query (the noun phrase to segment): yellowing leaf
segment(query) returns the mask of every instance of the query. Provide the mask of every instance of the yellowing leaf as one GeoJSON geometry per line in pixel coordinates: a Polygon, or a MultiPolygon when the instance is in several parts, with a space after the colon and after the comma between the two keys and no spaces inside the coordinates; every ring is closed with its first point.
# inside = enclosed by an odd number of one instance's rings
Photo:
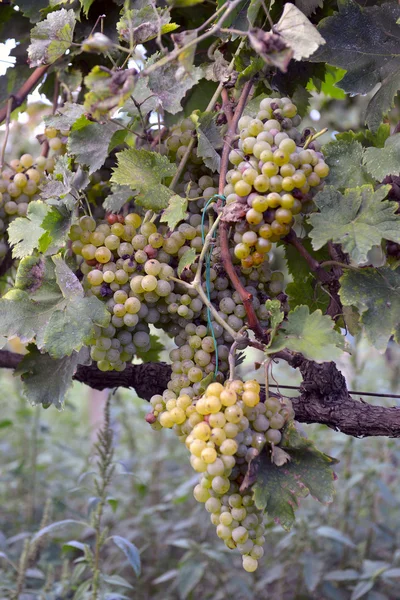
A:
{"type": "Polygon", "coordinates": [[[31,43],[28,49],[29,62],[31,66],[37,66],[51,64],[64,54],[70,47],[72,42],[74,29],[76,21],[74,11],[62,9],[57,11],[49,13],[44,21],[39,22],[31,31],[31,43]]]}

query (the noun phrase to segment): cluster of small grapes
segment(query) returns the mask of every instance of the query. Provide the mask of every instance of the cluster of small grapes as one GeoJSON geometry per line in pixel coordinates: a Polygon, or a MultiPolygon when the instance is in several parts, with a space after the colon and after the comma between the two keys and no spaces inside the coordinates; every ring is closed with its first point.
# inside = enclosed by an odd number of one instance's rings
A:
{"type": "Polygon", "coordinates": [[[20,158],[11,160],[3,170],[0,175],[0,258],[3,258],[7,251],[7,245],[4,238],[8,225],[15,217],[26,216],[29,202],[39,198],[38,194],[40,183],[44,180],[45,172],[51,172],[54,168],[54,159],[41,156],[34,159],[31,154],[23,154],[20,158]]]}
{"type": "Polygon", "coordinates": [[[294,217],[302,211],[302,200],[309,200],[321,187],[322,181],[329,173],[329,168],[324,159],[317,141],[312,142],[306,150],[301,145],[301,134],[296,127],[300,121],[296,107],[289,98],[265,98],[260,103],[260,109],[255,119],[244,115],[239,121],[239,134],[238,147],[230,151],[229,160],[235,166],[227,174],[224,192],[228,204],[237,203],[242,204],[245,210],[245,221],[237,224],[233,238],[234,245],[233,254],[245,270],[263,263],[273,244],[289,233],[294,217]]]}
{"type": "MultiPolygon", "coordinates": [[[[147,419],[155,429],[172,428],[180,440],[185,443],[191,454],[190,461],[194,470],[202,474],[200,481],[194,488],[194,496],[197,501],[204,503],[219,536],[230,549],[236,548],[243,554],[243,566],[246,571],[255,571],[263,554],[264,535],[263,512],[258,510],[250,493],[240,489],[250,461],[257,457],[267,443],[277,445],[282,439],[282,429],[294,416],[290,403],[284,403],[276,398],[267,398],[265,403],[260,402],[260,386],[256,380],[247,381],[235,380],[226,382],[225,386],[218,382],[210,383],[202,397],[195,399],[192,389],[182,388],[175,394],[168,389],[163,395],[155,395],[150,400],[154,412],[147,419]]],[[[180,356],[182,364],[188,360],[186,350],[180,356]]]]}
{"type": "Polygon", "coordinates": [[[53,127],[46,127],[44,131],[44,137],[48,143],[49,147],[53,152],[58,154],[65,152],[67,140],[70,132],[69,130],[59,130],[53,127]]]}

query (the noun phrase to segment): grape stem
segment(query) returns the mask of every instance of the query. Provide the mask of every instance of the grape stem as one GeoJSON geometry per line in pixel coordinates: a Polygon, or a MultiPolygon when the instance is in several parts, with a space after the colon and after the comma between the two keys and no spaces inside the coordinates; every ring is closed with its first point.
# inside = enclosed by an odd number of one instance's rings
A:
{"type": "Polygon", "coordinates": [[[3,169],[6,148],[9,136],[10,128],[10,117],[12,108],[13,100],[13,99],[14,98],[10,97],[7,102],[7,106],[5,132],[3,142],[1,149],[0,158],[0,169],[3,169]]]}
{"type": "MultiPolygon", "coordinates": [[[[246,311],[248,322],[248,327],[253,330],[257,338],[267,344],[269,338],[262,328],[257,317],[252,301],[254,297],[244,287],[233,265],[229,251],[228,234],[229,226],[227,222],[222,221],[219,230],[221,253],[222,261],[229,278],[235,289],[239,294],[246,311]]],[[[250,79],[243,87],[240,98],[225,137],[221,160],[221,166],[219,182],[219,194],[223,194],[226,181],[226,175],[228,170],[229,156],[233,139],[236,133],[237,126],[252,88],[252,82],[250,79]]]]}
{"type": "MultiPolygon", "coordinates": [[[[180,54],[208,38],[218,34],[225,20],[243,0],[229,0],[226,3],[227,9],[216,23],[207,31],[198,37],[196,37],[185,45],[174,50],[146,69],[141,72],[141,76],[145,77],[157,69],[173,61],[178,58],[180,54]]],[[[192,31],[196,33],[199,31],[195,29],[192,31]]]]}
{"type": "MultiPolygon", "coordinates": [[[[191,152],[194,146],[196,138],[194,136],[189,143],[185,152],[180,162],[177,170],[169,186],[171,190],[174,190],[185,168],[191,152]]],[[[222,93],[224,89],[224,82],[221,82],[218,86],[204,112],[209,112],[213,110],[216,103],[219,97],[222,93]]],[[[233,71],[235,63],[235,59],[242,49],[244,45],[244,41],[242,40],[234,54],[232,59],[228,67],[227,72],[230,73],[233,71]]]]}
{"type": "Polygon", "coordinates": [[[234,341],[230,349],[228,358],[229,368],[229,380],[232,381],[235,379],[235,353],[239,345],[237,341],[234,341]]]}
{"type": "MultiPolygon", "coordinates": [[[[50,65],[47,65],[36,68],[30,76],[21,87],[16,94],[9,96],[12,101],[11,106],[11,112],[16,108],[20,106],[25,100],[28,95],[36,86],[42,78],[46,72],[50,65]]],[[[8,107],[8,102],[5,107],[0,110],[0,124],[6,119],[7,115],[8,107]]]]}

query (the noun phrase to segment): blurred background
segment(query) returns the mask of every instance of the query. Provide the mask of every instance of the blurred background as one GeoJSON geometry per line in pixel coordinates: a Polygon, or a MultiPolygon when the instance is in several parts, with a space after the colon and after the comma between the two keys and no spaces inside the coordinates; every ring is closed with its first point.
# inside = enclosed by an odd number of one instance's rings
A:
{"type": "MultiPolygon", "coordinates": [[[[110,397],[115,470],[107,492],[104,519],[109,535],[122,535],[138,547],[142,564],[139,578],[117,546],[106,541],[101,554],[101,574],[105,599],[133,598],[137,600],[265,600],[322,600],[400,600],[400,488],[398,480],[400,441],[385,438],[353,439],[318,425],[301,427],[322,451],[338,459],[335,503],[326,507],[309,498],[303,500],[294,529],[289,533],[269,521],[265,554],[256,573],[248,574],[241,569],[241,559],[218,539],[203,506],[196,503],[191,493],[197,478],[189,464],[186,448],[178,442],[171,431],[153,432],[144,420],[149,404],[137,397],[133,390],[119,390],[110,397]]],[[[90,570],[82,560],[85,544],[93,545],[94,536],[92,528],[68,523],[41,536],[34,555],[27,560],[23,553],[27,538],[44,527],[63,520],[88,521],[98,502],[94,481],[99,478],[99,452],[96,441],[108,392],[96,392],[76,383],[70,391],[63,411],[30,406],[23,396],[20,381],[10,372],[1,370],[0,383],[0,599],[55,600],[90,598],[90,570]]],[[[352,352],[340,364],[351,390],[399,394],[399,347],[392,345],[383,356],[372,350],[363,338],[349,339],[352,352]]],[[[347,98],[334,86],[334,75],[320,94],[313,90],[311,113],[303,125],[329,129],[321,141],[328,142],[339,131],[362,128],[362,116],[368,98],[347,98]]],[[[13,126],[7,149],[14,157],[23,152],[39,153],[35,136],[43,131],[42,117],[52,109],[45,97],[37,93],[30,97],[13,126]]],[[[300,385],[300,374],[279,363],[272,372],[279,385],[300,385]]],[[[251,369],[259,355],[248,355],[246,378],[259,375],[251,369]]],[[[368,402],[393,406],[396,399],[368,398],[368,402]]],[[[273,269],[283,267],[279,251],[273,258],[273,269]]],[[[162,337],[164,361],[172,342],[162,337]]],[[[7,61],[8,48],[0,48],[0,59],[7,61]]],[[[395,108],[391,119],[396,123],[399,111],[395,108]]],[[[10,350],[22,351],[17,342],[10,350]]],[[[4,126],[0,128],[0,142],[4,126]]]]}

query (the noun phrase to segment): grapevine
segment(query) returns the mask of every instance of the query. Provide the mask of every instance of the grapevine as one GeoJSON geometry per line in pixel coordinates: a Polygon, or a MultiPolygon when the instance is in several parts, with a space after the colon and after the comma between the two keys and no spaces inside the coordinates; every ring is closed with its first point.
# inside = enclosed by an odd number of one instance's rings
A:
{"type": "MultiPolygon", "coordinates": [[[[17,337],[24,346],[24,358],[1,349],[0,358],[6,367],[18,368],[29,402],[60,408],[73,377],[94,387],[133,386],[150,402],[146,420],[161,441],[162,429],[171,429],[188,450],[190,464],[199,477],[192,494],[203,505],[225,546],[241,554],[244,571],[255,572],[263,558],[267,517],[291,527],[299,497],[309,494],[328,503],[334,498],[332,459],[319,452],[298,430],[295,421],[319,422],[354,435],[400,435],[398,415],[355,402],[334,362],[349,350],[348,338],[361,332],[381,352],[399,340],[399,247],[398,132],[374,95],[365,115],[369,129],[332,134],[303,125],[312,92],[329,89],[329,76],[347,92],[367,94],[378,81],[385,92],[391,63],[381,65],[382,47],[374,55],[377,64],[365,64],[364,34],[352,38],[343,10],[354,13],[354,22],[371,19],[371,8],[394,28],[399,24],[400,12],[348,2],[319,7],[289,2],[245,6],[238,0],[204,4],[204,15],[192,10],[190,29],[184,31],[186,2],[165,5],[114,2],[109,14],[98,13],[97,2],[81,2],[73,10],[51,3],[50,10],[18,8],[22,19],[34,21],[27,57],[34,70],[19,90],[12,90],[0,117],[5,123],[0,172],[0,339],[5,344],[17,337]],[[50,99],[37,137],[42,149],[9,151],[14,113],[44,76],[44,92],[50,99]],[[300,396],[291,402],[281,392],[274,368],[280,360],[301,372],[300,396]],[[335,57],[336,35],[342,38],[343,56],[335,57]],[[159,365],[159,351],[166,344],[168,364],[159,365]],[[250,351],[260,351],[256,363],[250,351]]],[[[388,37],[378,18],[366,29],[375,31],[374,40],[388,37]]]]}

